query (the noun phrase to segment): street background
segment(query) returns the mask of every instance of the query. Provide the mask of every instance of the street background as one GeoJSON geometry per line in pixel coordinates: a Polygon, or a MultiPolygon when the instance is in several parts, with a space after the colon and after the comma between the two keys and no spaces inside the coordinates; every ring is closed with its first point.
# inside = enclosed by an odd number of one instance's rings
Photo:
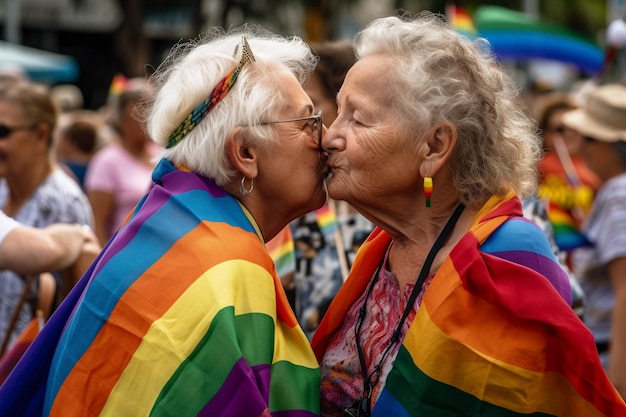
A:
{"type": "MultiPolygon", "coordinates": [[[[374,18],[397,14],[398,9],[414,13],[425,9],[444,14],[452,2],[433,0],[141,0],[1,0],[0,5],[0,38],[7,43],[26,46],[69,56],[74,67],[66,69],[66,75],[41,80],[51,85],[69,83],[78,86],[83,94],[85,108],[96,109],[105,103],[112,80],[116,74],[132,77],[148,75],[160,62],[176,42],[194,38],[213,26],[231,27],[245,23],[260,24],[273,31],[285,35],[298,35],[309,41],[337,40],[351,37],[362,26],[374,18]]],[[[592,43],[604,53],[607,49],[606,34],[608,24],[626,15],[626,0],[512,0],[508,1],[455,1],[455,5],[472,15],[482,6],[498,6],[523,13],[527,17],[568,29],[592,43]]],[[[539,77],[562,78],[563,69],[545,64],[538,66],[516,60],[512,65],[518,70],[521,84],[529,84],[539,77]]],[[[620,48],[614,63],[618,66],[624,49],[620,48]]],[[[596,75],[582,72],[573,77],[585,77],[596,75]]],[[[615,76],[617,68],[604,75],[615,76]]],[[[0,70],[7,62],[3,62],[0,53],[0,70]]]]}

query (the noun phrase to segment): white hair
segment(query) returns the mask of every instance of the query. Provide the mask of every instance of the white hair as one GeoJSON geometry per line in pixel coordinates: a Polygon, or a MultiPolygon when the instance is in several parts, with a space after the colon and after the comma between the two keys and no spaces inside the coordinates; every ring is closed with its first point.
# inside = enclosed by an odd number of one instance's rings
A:
{"type": "Polygon", "coordinates": [[[258,125],[260,121],[271,119],[285,98],[281,97],[281,87],[276,81],[276,68],[285,68],[295,75],[299,82],[303,83],[315,67],[317,60],[306,43],[299,37],[283,37],[269,32],[257,26],[244,26],[227,32],[217,27],[193,41],[177,44],[151,77],[149,83],[148,94],[136,111],[150,137],[157,143],[165,147],[171,134],[192,111],[196,107],[209,96],[219,81],[227,75],[239,61],[240,56],[233,56],[235,49],[242,50],[242,36],[247,39],[256,61],[242,68],[235,84],[225,98],[206,114],[203,120],[176,145],[163,151],[162,157],[215,180],[218,185],[224,185],[235,173],[225,152],[226,137],[237,126],[248,126],[245,139],[261,143],[276,139],[272,127],[258,125]]]}

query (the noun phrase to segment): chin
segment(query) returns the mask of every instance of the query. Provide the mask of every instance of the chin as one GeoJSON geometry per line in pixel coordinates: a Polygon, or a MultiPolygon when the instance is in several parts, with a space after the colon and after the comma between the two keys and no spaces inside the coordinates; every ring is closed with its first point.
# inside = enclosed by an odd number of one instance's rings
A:
{"type": "Polygon", "coordinates": [[[310,197],[303,206],[303,212],[299,215],[303,215],[310,212],[318,209],[322,207],[326,203],[328,199],[328,195],[325,184],[321,183],[319,187],[317,187],[310,197]]]}
{"type": "Polygon", "coordinates": [[[346,193],[344,192],[344,188],[338,183],[334,181],[330,180],[331,181],[327,181],[326,185],[328,192],[329,197],[333,199],[334,200],[341,200],[345,198],[346,197],[346,193]]]}

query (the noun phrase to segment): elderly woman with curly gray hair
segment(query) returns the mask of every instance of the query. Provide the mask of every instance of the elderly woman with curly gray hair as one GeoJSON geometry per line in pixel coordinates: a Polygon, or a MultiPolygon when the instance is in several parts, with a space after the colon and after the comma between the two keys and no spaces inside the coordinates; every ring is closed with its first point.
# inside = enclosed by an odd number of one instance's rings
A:
{"type": "Polygon", "coordinates": [[[515,86],[491,55],[486,41],[469,39],[449,27],[436,15],[425,13],[418,16],[388,17],[373,21],[355,37],[356,64],[350,69],[338,97],[338,115],[321,141],[332,173],[327,183],[330,197],[346,201],[377,226],[358,252],[349,277],[333,301],[312,341],[322,371],[321,408],[322,416],[446,416],[527,415],[578,416],[625,415],[626,406],[602,370],[592,336],[571,308],[571,287],[542,230],[522,216],[521,199],[535,192],[540,143],[534,123],[521,105],[515,86]]]}

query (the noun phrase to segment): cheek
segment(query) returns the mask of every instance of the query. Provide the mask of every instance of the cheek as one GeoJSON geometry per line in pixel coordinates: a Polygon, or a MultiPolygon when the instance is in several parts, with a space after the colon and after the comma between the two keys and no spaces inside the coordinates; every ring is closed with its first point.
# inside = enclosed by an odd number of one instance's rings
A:
{"type": "Polygon", "coordinates": [[[346,157],[351,167],[360,169],[371,170],[382,165],[386,165],[394,153],[393,149],[392,140],[384,135],[380,135],[373,131],[364,130],[359,134],[351,135],[347,138],[345,151],[346,157]]]}

